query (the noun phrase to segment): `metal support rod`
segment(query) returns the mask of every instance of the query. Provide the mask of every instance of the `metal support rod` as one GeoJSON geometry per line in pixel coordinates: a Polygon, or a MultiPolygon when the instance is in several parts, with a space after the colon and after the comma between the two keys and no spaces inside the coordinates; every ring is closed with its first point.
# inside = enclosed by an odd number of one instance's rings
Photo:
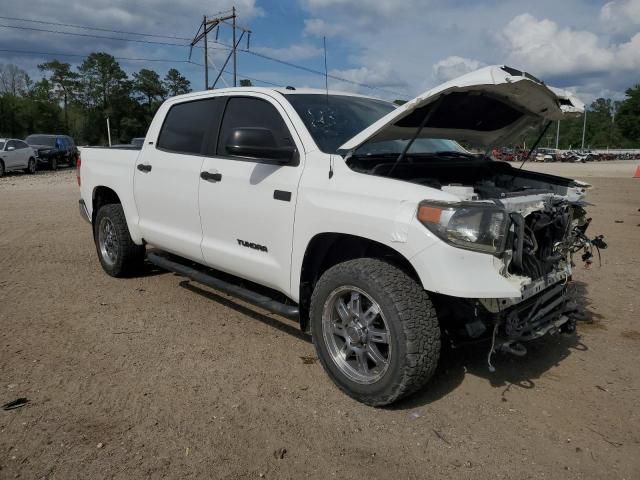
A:
{"type": "Polygon", "coordinates": [[[584,152],[585,139],[586,127],[587,111],[585,107],[584,114],[583,128],[582,139],[582,144],[581,151],[584,152]]]}
{"type": "MultiPolygon", "coordinates": [[[[519,168],[521,170],[525,162],[529,159],[531,155],[538,145],[544,136],[552,122],[548,121],[544,127],[541,133],[534,143],[533,145],[526,156],[523,160],[519,168]]],[[[514,175],[515,177],[515,172],[514,175]]]]}
{"type": "Polygon", "coordinates": [[[557,151],[559,148],[559,140],[560,126],[560,122],[558,119],[557,124],[557,130],[556,139],[556,143],[555,147],[557,151]]]}
{"type": "Polygon", "coordinates": [[[208,73],[208,54],[207,31],[207,20],[206,15],[203,18],[204,41],[204,58],[205,80],[205,90],[209,90],[208,73]]]}
{"type": "Polygon", "coordinates": [[[232,11],[232,19],[233,25],[232,24],[233,35],[233,41],[232,39],[233,47],[233,82],[235,88],[237,85],[237,57],[236,52],[237,48],[236,41],[236,10],[234,5],[232,11]]]}
{"type": "Polygon", "coordinates": [[[112,146],[111,135],[110,124],[110,120],[108,116],[106,118],[107,129],[108,137],[108,144],[110,148],[112,146]]]}
{"type": "MultiPolygon", "coordinates": [[[[216,78],[211,88],[215,88],[217,83],[224,71],[232,55],[232,52],[230,52],[221,68],[220,69],[216,78]]],[[[243,37],[245,32],[243,31],[237,41],[235,45],[238,46],[241,41],[243,37]]]]}

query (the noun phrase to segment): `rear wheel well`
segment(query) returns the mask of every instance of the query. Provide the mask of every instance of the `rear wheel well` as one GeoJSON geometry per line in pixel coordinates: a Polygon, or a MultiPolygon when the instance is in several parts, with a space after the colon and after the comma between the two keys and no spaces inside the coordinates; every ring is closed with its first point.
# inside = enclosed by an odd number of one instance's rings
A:
{"type": "Polygon", "coordinates": [[[395,266],[420,284],[419,276],[409,261],[401,254],[389,246],[366,238],[353,235],[337,233],[323,233],[315,236],[309,243],[305,252],[301,271],[299,304],[300,308],[300,324],[303,331],[309,332],[309,311],[311,295],[317,282],[324,272],[336,264],[359,258],[375,258],[395,266]]]}
{"type": "Polygon", "coordinates": [[[92,223],[94,223],[98,210],[103,206],[107,204],[121,204],[121,201],[115,191],[107,187],[103,186],[99,186],[94,189],[92,203],[92,223]]]}

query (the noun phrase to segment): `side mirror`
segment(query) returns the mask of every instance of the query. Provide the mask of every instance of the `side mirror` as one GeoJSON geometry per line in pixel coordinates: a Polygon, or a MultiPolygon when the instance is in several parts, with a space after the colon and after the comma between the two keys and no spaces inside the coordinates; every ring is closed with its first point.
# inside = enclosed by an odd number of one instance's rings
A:
{"type": "Polygon", "coordinates": [[[227,153],[231,155],[238,156],[272,160],[284,164],[292,164],[296,162],[297,158],[297,149],[293,146],[278,146],[272,130],[266,128],[250,127],[235,128],[229,136],[226,142],[225,148],[227,153]]]}
{"type": "Polygon", "coordinates": [[[14,151],[15,149],[15,147],[13,146],[8,146],[6,150],[9,151],[14,151]]]}

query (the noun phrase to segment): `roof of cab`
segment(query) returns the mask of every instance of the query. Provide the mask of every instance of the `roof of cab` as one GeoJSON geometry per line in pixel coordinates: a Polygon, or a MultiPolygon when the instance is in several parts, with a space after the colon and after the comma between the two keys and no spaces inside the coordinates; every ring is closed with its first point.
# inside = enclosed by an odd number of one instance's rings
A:
{"type": "Polygon", "coordinates": [[[186,100],[194,98],[199,98],[213,93],[220,94],[241,94],[246,92],[250,92],[270,94],[277,93],[283,95],[308,94],[323,95],[336,95],[369,98],[379,100],[378,98],[360,94],[349,92],[334,90],[328,90],[312,88],[299,88],[291,89],[284,87],[259,87],[251,86],[249,87],[232,87],[192,92],[185,94],[172,97],[167,101],[180,100],[186,100]]]}

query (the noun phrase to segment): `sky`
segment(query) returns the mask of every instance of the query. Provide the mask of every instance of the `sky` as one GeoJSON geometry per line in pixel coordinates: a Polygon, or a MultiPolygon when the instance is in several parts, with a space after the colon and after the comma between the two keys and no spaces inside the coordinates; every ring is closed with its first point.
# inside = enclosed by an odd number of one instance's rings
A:
{"type": "MultiPolygon", "coordinates": [[[[640,0],[597,1],[593,0],[447,0],[235,0],[239,25],[252,30],[248,52],[238,52],[238,78],[251,78],[256,86],[281,85],[324,88],[325,76],[308,71],[324,72],[323,40],[326,36],[329,88],[356,92],[386,99],[409,99],[442,82],[489,64],[504,64],[527,71],[551,85],[571,90],[587,103],[601,96],[623,99],[625,89],[640,82],[640,0]],[[303,67],[297,68],[272,60],[276,59],[303,67]]],[[[189,43],[204,15],[213,16],[235,4],[228,0],[100,0],[64,1],[3,0],[0,12],[0,63],[14,63],[36,78],[41,76],[36,66],[54,57],[77,66],[84,55],[97,50],[113,54],[129,74],[143,68],[152,68],[163,76],[169,68],[176,68],[191,80],[194,90],[204,89],[203,49],[195,48],[189,61],[189,43]],[[78,25],[90,29],[55,24],[78,25]]],[[[227,45],[231,42],[231,27],[222,25],[218,43],[210,42],[210,80],[215,78],[228,53],[227,45]]],[[[219,87],[233,82],[230,74],[223,74],[219,87]]],[[[244,39],[239,48],[248,48],[244,39]]]]}

